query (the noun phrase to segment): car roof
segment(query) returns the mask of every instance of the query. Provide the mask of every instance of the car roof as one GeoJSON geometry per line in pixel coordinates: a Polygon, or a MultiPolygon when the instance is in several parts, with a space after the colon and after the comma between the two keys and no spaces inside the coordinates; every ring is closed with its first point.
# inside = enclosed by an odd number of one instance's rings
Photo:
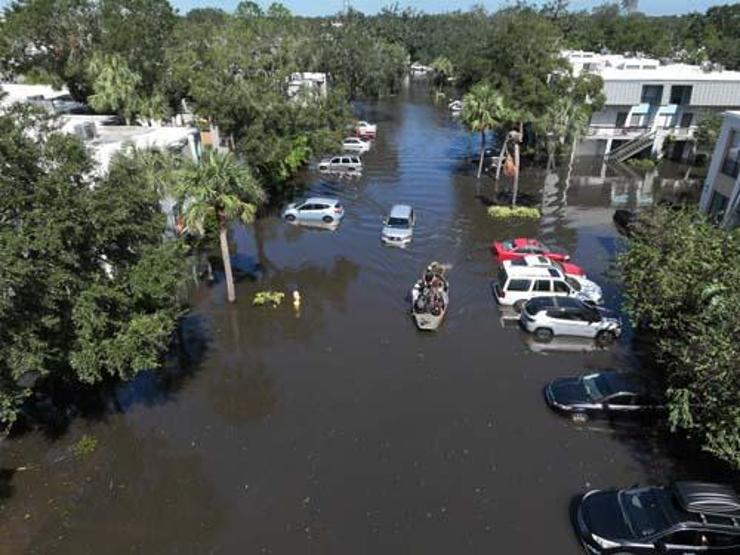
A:
{"type": "Polygon", "coordinates": [[[513,278],[530,278],[534,279],[541,278],[555,278],[560,279],[563,277],[560,271],[554,267],[530,266],[525,266],[514,264],[510,261],[507,260],[502,263],[508,275],[513,278]]]}
{"type": "Polygon", "coordinates": [[[302,204],[313,203],[327,204],[332,205],[339,203],[340,200],[326,197],[311,197],[304,200],[302,204]]]}
{"type": "Polygon", "coordinates": [[[553,307],[564,308],[580,308],[585,307],[583,303],[577,299],[572,297],[558,296],[542,296],[530,299],[527,303],[527,307],[534,307],[537,312],[553,307]]]}
{"type": "Polygon", "coordinates": [[[412,210],[411,206],[407,205],[398,204],[391,207],[390,213],[390,217],[397,218],[409,218],[412,210]]]}
{"type": "Polygon", "coordinates": [[[595,374],[603,377],[606,381],[613,393],[626,393],[642,395],[646,394],[655,393],[653,385],[649,379],[642,375],[635,372],[627,372],[613,371],[605,370],[607,371],[597,372],[595,374]]]}
{"type": "Polygon", "coordinates": [[[530,255],[526,255],[522,257],[528,266],[554,266],[553,262],[549,259],[542,255],[538,255],[532,254],[530,255]]]}
{"type": "Polygon", "coordinates": [[[349,141],[354,142],[363,142],[357,137],[347,137],[342,141],[347,142],[349,141]]]}
{"type": "Polygon", "coordinates": [[[541,246],[539,242],[535,239],[519,237],[509,241],[516,247],[535,246],[541,246]]]}

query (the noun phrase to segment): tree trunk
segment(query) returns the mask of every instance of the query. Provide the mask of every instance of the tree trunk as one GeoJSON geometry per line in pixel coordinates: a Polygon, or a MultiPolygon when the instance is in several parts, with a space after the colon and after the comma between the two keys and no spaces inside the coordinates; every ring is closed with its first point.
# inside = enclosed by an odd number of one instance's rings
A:
{"type": "Polygon", "coordinates": [[[495,180],[499,182],[503,164],[503,160],[507,154],[507,141],[505,138],[500,150],[499,157],[498,157],[496,173],[495,180]]]}
{"type": "Polygon", "coordinates": [[[515,170],[513,186],[512,202],[512,206],[516,206],[517,199],[518,193],[519,180],[520,168],[520,146],[519,142],[515,142],[514,147],[514,156],[515,170]]]}
{"type": "Polygon", "coordinates": [[[219,232],[221,251],[224,268],[227,293],[227,298],[230,303],[234,303],[236,299],[234,283],[232,271],[228,241],[228,232],[225,220],[223,215],[219,215],[219,232]]]}
{"type": "Polygon", "coordinates": [[[479,161],[478,169],[477,174],[477,179],[480,179],[482,172],[483,163],[484,159],[485,145],[485,130],[481,130],[481,141],[479,161]]]}

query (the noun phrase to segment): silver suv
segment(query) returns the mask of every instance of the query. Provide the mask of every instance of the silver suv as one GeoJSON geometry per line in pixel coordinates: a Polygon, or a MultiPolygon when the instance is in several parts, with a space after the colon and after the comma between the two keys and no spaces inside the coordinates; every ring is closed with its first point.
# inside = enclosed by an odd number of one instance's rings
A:
{"type": "Polygon", "coordinates": [[[613,343],[621,334],[623,324],[619,318],[609,315],[606,310],[596,307],[593,303],[589,303],[570,297],[538,297],[528,301],[521,312],[520,321],[523,328],[535,335],[535,339],[542,342],[550,342],[555,335],[564,335],[593,338],[604,345],[613,343]]]}
{"type": "Polygon", "coordinates": [[[319,163],[318,166],[319,171],[335,173],[360,173],[362,170],[362,162],[357,155],[344,155],[331,157],[322,159],[319,163]]]}
{"type": "Polygon", "coordinates": [[[384,225],[381,234],[381,240],[384,244],[403,247],[407,245],[411,242],[413,235],[413,230],[415,223],[415,217],[413,209],[407,205],[394,205],[391,210],[388,218],[383,219],[384,225]]]}

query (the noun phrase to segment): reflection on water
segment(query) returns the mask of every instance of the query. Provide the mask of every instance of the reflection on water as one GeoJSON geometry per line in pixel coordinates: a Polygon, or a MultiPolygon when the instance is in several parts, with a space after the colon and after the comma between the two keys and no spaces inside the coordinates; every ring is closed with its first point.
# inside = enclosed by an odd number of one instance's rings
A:
{"type": "Polygon", "coordinates": [[[586,488],[666,481],[677,477],[706,478],[716,471],[706,460],[673,447],[662,434],[594,433],[567,426],[544,405],[541,387],[551,379],[606,367],[627,368],[638,364],[627,337],[610,350],[559,349],[560,337],[547,345],[544,357],[516,325],[503,325],[489,288],[495,269],[489,242],[517,236],[536,236],[565,249],[604,289],[606,306],[617,310],[622,304],[612,258],[620,243],[611,220],[614,209],[679,199],[699,188],[681,169],[666,163],[649,176],[584,160],[552,171],[524,167],[520,188],[544,211],[540,222],[491,221],[482,201],[508,192],[511,183],[474,179],[475,166],[466,160],[477,152],[477,140],[413,85],[403,98],[358,105],[358,116],[378,123],[379,135],[372,150],[363,157],[363,176],[353,180],[334,180],[307,169],[298,180],[297,196],[338,196],[347,214],[333,233],[289,225],[279,219],[280,201],[255,225],[235,227],[232,237],[238,276],[236,305],[225,303],[222,279],[196,290],[190,328],[181,339],[182,351],[162,376],[146,375],[118,391],[118,408],[97,419],[74,421],[67,434],[53,441],[32,433],[2,445],[0,537],[11,552],[276,553],[572,553],[578,550],[567,515],[568,500],[586,488]],[[419,333],[408,321],[408,287],[431,259],[450,264],[451,302],[444,327],[435,335],[419,333]],[[411,204],[417,215],[413,244],[407,249],[386,249],[380,242],[381,218],[397,203],[411,204]],[[278,308],[252,306],[254,293],[268,289],[302,294],[299,312],[288,299],[278,308]],[[77,462],[64,457],[83,432],[98,438],[100,446],[90,459],[77,462]],[[537,521],[539,534],[525,533],[537,521]]]}

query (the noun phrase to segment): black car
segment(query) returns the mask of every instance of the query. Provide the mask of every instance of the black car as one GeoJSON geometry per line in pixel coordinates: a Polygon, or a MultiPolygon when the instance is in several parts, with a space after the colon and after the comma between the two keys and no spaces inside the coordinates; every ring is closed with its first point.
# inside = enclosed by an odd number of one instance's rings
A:
{"type": "Polygon", "coordinates": [[[649,487],[620,490],[594,490],[583,496],[576,511],[574,524],[578,535],[587,553],[598,554],[706,554],[715,553],[725,555],[740,553],[740,497],[730,486],[703,482],[676,482],[672,487],[649,487]]]}
{"type": "Polygon", "coordinates": [[[639,374],[610,371],[605,371],[577,377],[558,378],[547,384],[544,390],[545,399],[550,408],[562,414],[570,416],[575,422],[582,422],[595,417],[613,417],[622,415],[651,414],[661,411],[664,406],[664,400],[660,389],[656,384],[639,374]]]}
{"type": "Polygon", "coordinates": [[[629,235],[636,229],[639,224],[639,211],[628,209],[617,209],[613,216],[613,221],[618,231],[624,235],[629,235]]]}

